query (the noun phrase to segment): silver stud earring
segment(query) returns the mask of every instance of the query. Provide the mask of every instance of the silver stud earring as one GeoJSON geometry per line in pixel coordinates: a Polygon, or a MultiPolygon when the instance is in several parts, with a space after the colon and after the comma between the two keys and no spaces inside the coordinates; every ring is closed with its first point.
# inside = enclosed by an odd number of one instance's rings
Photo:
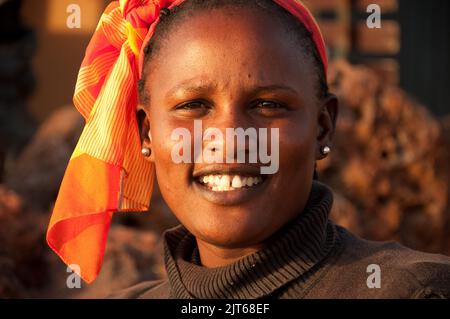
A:
{"type": "Polygon", "coordinates": [[[327,155],[331,152],[331,148],[330,147],[325,145],[326,146],[321,146],[320,152],[321,150],[322,155],[326,156],[327,155]]]}
{"type": "Polygon", "coordinates": [[[149,157],[151,155],[151,151],[150,149],[145,147],[146,148],[142,148],[141,152],[144,157],[149,157]]]}

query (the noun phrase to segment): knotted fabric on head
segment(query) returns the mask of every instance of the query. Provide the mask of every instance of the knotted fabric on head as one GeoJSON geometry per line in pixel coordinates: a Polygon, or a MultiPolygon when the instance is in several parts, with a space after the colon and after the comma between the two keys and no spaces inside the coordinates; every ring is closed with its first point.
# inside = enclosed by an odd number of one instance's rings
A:
{"type": "MultiPolygon", "coordinates": [[[[143,158],[141,151],[141,145],[136,115],[138,101],[137,82],[141,76],[144,55],[142,51],[151,38],[158,23],[161,9],[168,8],[169,10],[187,0],[122,0],[112,2],[106,9],[87,48],[78,76],[73,100],[76,107],[85,119],[86,124],[68,164],[51,217],[47,233],[47,242],[66,264],[80,272],[80,276],[89,283],[95,279],[100,271],[104,256],[107,238],[113,212],[148,211],[153,188],[154,172],[153,164],[143,158]]],[[[298,0],[273,0],[301,21],[311,33],[326,73],[327,67],[327,59],[325,45],[319,29],[310,12],[298,0]]]]}

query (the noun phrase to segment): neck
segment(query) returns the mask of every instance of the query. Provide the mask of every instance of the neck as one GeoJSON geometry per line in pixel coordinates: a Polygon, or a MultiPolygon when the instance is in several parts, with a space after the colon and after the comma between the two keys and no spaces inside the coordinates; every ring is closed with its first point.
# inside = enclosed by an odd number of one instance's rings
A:
{"type": "Polygon", "coordinates": [[[242,248],[233,248],[219,247],[203,241],[197,238],[196,238],[200,258],[202,266],[209,268],[221,267],[226,265],[231,264],[244,257],[251,254],[252,254],[264,248],[264,244],[257,244],[242,248]]]}

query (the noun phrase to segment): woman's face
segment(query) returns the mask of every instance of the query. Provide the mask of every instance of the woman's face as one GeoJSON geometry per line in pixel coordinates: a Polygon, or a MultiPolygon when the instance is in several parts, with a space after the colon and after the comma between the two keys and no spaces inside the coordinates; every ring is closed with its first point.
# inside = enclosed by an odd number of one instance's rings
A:
{"type": "MultiPolygon", "coordinates": [[[[200,12],[177,23],[159,51],[147,65],[146,94],[150,97],[148,105],[142,106],[147,114],[143,129],[150,127],[152,141],[144,141],[144,146],[150,147],[153,153],[149,159],[155,163],[157,178],[163,197],[180,222],[201,241],[224,248],[239,248],[260,243],[301,212],[309,196],[315,160],[320,158],[319,146],[328,144],[334,125],[333,114],[336,104],[334,99],[325,104],[317,98],[318,82],[312,59],[304,57],[298,44],[280,22],[264,14],[243,9],[239,12],[224,9],[200,12]],[[221,164],[195,163],[175,163],[171,154],[178,141],[171,138],[174,129],[185,128],[191,132],[192,154],[194,142],[194,120],[202,120],[203,131],[211,127],[217,128],[225,134],[227,128],[256,128],[279,129],[279,170],[274,174],[261,176],[259,168],[268,164],[256,163],[225,163],[221,164]],[[235,180],[235,186],[240,186],[235,176],[239,177],[241,187],[227,190],[215,187],[216,178],[235,180]],[[254,185],[242,187],[243,183],[251,184],[251,176],[254,185]]],[[[203,147],[207,148],[208,142],[203,142],[203,147]]],[[[274,145],[268,146],[276,151],[274,145]]]]}

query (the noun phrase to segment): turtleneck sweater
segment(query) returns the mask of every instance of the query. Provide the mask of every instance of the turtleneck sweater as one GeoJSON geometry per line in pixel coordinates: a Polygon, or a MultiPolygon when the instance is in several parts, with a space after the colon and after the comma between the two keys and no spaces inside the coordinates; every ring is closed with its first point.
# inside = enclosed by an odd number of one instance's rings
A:
{"type": "Polygon", "coordinates": [[[165,262],[173,298],[258,298],[267,297],[275,293],[279,293],[280,288],[284,287],[293,282],[298,291],[304,290],[313,271],[323,260],[330,256],[338,244],[336,238],[336,229],[328,220],[328,216],[332,203],[332,194],[325,186],[315,183],[303,213],[276,233],[265,248],[224,267],[212,268],[207,268],[200,265],[195,237],[188,232],[184,227],[179,227],[165,234],[165,262]]]}
{"type": "Polygon", "coordinates": [[[324,184],[314,180],[309,198],[302,212],[293,220],[272,235],[266,246],[262,249],[225,266],[214,268],[208,268],[201,265],[196,239],[186,228],[181,225],[164,232],[164,258],[168,279],[160,281],[145,282],[111,296],[113,298],[165,298],[188,299],[235,299],[286,298],[290,299],[305,298],[413,298],[450,297],[450,257],[416,252],[393,242],[375,242],[363,240],[330,221],[329,216],[333,201],[332,191],[324,184]],[[380,276],[376,276],[368,270],[370,265],[379,265],[380,276]]]}

